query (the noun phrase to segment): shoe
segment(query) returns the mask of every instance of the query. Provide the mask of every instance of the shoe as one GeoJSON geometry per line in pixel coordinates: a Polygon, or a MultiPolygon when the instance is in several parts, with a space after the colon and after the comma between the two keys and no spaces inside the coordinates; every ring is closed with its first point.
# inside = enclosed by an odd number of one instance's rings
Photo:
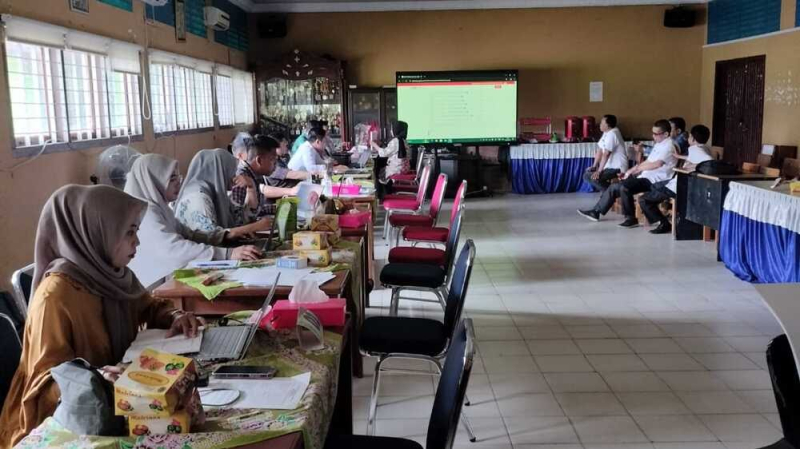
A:
{"type": "Polygon", "coordinates": [[[595,222],[599,222],[600,220],[600,213],[594,210],[578,210],[577,212],[582,216],[590,220],[595,222]]]}
{"type": "Polygon", "coordinates": [[[627,228],[629,229],[639,227],[640,225],[637,219],[635,218],[627,218],[625,221],[619,224],[620,227],[627,228]]]}
{"type": "Polygon", "coordinates": [[[668,222],[663,222],[658,225],[655,229],[648,231],[652,234],[658,235],[659,234],[670,234],[672,231],[671,224],[668,222]]]}

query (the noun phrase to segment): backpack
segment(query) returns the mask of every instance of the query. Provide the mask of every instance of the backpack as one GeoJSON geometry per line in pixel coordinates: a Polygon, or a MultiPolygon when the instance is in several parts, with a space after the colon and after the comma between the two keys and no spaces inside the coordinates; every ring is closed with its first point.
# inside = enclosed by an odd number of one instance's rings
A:
{"type": "Polygon", "coordinates": [[[729,163],[716,160],[710,160],[699,163],[696,167],[696,172],[709,175],[736,175],[741,173],[737,167],[729,163]]]}
{"type": "Polygon", "coordinates": [[[56,421],[69,431],[79,435],[120,436],[124,435],[125,423],[124,417],[115,416],[113,397],[113,385],[109,382],[86,360],[78,358],[61,364],[51,369],[51,375],[58,385],[61,393],[61,397],[53,416],[56,421]]]}

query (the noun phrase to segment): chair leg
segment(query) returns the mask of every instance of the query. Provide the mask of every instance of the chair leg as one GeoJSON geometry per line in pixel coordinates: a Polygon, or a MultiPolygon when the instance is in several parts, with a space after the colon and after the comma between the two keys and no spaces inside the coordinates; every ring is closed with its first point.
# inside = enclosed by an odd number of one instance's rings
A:
{"type": "Polygon", "coordinates": [[[469,441],[473,443],[477,441],[477,439],[472,428],[470,421],[469,421],[467,416],[462,412],[460,415],[460,418],[461,422],[464,426],[468,434],[469,440],[469,441]]]}
{"type": "Polygon", "coordinates": [[[388,233],[389,229],[389,223],[391,214],[391,210],[386,210],[384,226],[383,232],[382,236],[385,241],[387,238],[388,233]]]}
{"type": "Polygon", "coordinates": [[[435,295],[436,295],[443,310],[446,310],[446,300],[447,294],[448,294],[445,286],[442,286],[433,291],[435,295]]]}
{"type": "Polygon", "coordinates": [[[386,360],[385,356],[381,356],[376,363],[371,396],[367,427],[367,434],[374,437],[376,424],[375,424],[377,409],[377,405],[379,393],[381,365],[386,360]]]}
{"type": "Polygon", "coordinates": [[[393,288],[392,291],[390,303],[390,316],[398,316],[400,289],[398,288],[393,288]]]}
{"type": "Polygon", "coordinates": [[[403,228],[397,228],[396,231],[395,243],[395,247],[399,247],[400,246],[399,244],[403,228]]]}

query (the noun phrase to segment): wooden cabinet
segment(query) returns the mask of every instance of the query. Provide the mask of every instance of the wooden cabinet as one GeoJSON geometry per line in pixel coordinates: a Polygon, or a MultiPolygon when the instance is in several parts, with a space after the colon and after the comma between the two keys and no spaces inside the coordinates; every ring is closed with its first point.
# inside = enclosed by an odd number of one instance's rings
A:
{"type": "Polygon", "coordinates": [[[397,120],[397,94],[395,88],[350,88],[348,92],[348,136],[355,136],[355,126],[361,124],[376,125],[380,133],[378,139],[385,144],[392,138],[391,128],[393,123],[397,120]]]}

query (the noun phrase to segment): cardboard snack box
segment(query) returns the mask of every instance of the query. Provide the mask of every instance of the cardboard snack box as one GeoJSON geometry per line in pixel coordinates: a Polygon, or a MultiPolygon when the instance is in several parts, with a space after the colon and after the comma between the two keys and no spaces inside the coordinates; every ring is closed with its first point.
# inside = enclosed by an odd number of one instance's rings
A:
{"type": "Polygon", "coordinates": [[[334,214],[323,214],[312,217],[310,231],[330,232],[334,232],[340,230],[339,223],[339,216],[334,214]]]}
{"type": "Polygon", "coordinates": [[[164,353],[147,348],[129,366],[114,384],[115,415],[128,416],[134,415],[167,417],[171,415],[189,400],[195,387],[196,369],[193,359],[172,354],[164,353]]]}
{"type": "Polygon", "coordinates": [[[205,416],[198,390],[194,389],[189,395],[189,399],[181,408],[171,415],[166,416],[136,415],[128,417],[129,436],[138,436],[156,434],[179,434],[188,433],[197,426],[204,424],[205,420],[205,416]]]}
{"type": "Polygon", "coordinates": [[[323,250],[328,248],[328,242],[326,236],[322,232],[305,231],[301,232],[298,232],[293,235],[293,250],[323,250]]]}
{"type": "Polygon", "coordinates": [[[331,253],[330,249],[325,249],[323,250],[303,250],[299,251],[300,255],[308,259],[308,266],[315,267],[325,267],[331,264],[331,253]]]}

